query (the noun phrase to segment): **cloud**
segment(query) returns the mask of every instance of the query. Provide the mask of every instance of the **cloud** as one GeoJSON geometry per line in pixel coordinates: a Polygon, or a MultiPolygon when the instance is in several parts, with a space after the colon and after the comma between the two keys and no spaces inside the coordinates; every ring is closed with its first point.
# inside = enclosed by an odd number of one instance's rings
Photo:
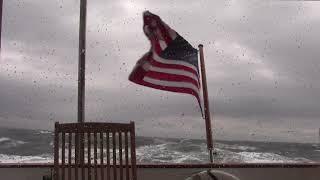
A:
{"type": "MultiPolygon", "coordinates": [[[[228,139],[290,141],[314,141],[313,136],[319,125],[319,88],[318,77],[320,66],[317,59],[320,55],[317,48],[320,44],[316,37],[320,26],[318,12],[320,6],[310,2],[279,2],[249,3],[234,1],[193,1],[186,3],[182,1],[95,1],[88,3],[86,82],[86,121],[110,121],[119,122],[136,121],[139,134],[149,136],[166,136],[200,138],[204,138],[204,123],[195,99],[187,95],[164,92],[132,84],[127,79],[130,72],[136,62],[149,48],[149,43],[142,31],[142,11],[149,10],[161,16],[163,20],[195,46],[200,43],[204,44],[205,57],[207,72],[208,85],[215,138],[228,139]]],[[[79,1],[54,1],[26,0],[22,1],[12,0],[4,3],[3,32],[3,43],[0,71],[0,122],[5,126],[52,129],[54,121],[72,122],[76,121],[77,89],[79,1]]]]}

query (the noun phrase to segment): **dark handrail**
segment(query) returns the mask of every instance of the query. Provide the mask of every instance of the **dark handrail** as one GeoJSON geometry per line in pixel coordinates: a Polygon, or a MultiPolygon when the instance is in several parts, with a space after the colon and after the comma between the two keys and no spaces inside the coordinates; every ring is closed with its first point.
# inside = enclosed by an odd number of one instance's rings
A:
{"type": "MultiPolygon", "coordinates": [[[[135,166],[139,169],[144,168],[320,168],[320,163],[219,163],[213,164],[138,164],[135,166]]],[[[20,163],[22,164],[16,163],[0,163],[0,168],[53,168],[55,164],[51,163],[20,163]]],[[[99,164],[96,166],[101,167],[99,164]]],[[[76,167],[73,164],[72,167],[76,167]]],[[[103,165],[106,166],[108,165],[103,165]]]]}

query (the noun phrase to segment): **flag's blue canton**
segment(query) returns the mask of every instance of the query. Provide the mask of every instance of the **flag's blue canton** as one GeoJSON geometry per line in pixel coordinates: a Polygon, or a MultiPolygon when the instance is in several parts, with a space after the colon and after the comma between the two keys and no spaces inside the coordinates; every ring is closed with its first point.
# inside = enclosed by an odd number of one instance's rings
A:
{"type": "Polygon", "coordinates": [[[197,68],[198,70],[198,57],[197,53],[198,53],[197,49],[194,49],[184,38],[177,34],[178,35],[168,46],[160,55],[162,58],[170,60],[179,60],[184,61],[191,64],[197,68]]]}

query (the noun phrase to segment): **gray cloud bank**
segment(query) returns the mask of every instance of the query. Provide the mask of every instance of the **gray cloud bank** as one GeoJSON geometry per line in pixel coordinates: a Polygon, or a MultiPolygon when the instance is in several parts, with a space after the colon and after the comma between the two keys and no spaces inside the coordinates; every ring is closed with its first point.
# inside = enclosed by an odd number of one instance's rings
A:
{"type": "MultiPolygon", "coordinates": [[[[205,138],[204,121],[201,117],[195,100],[191,96],[164,92],[143,87],[130,83],[127,78],[137,59],[149,49],[149,43],[142,31],[142,12],[147,9],[157,14],[174,29],[196,47],[200,42],[204,45],[211,110],[213,118],[214,138],[223,139],[316,142],[320,123],[320,99],[318,75],[320,71],[319,56],[320,4],[316,2],[253,2],[249,3],[229,1],[195,1],[188,3],[184,1],[104,1],[96,0],[88,3],[86,94],[86,121],[106,121],[121,122],[136,121],[138,135],[198,138],[205,138]]],[[[28,128],[52,129],[55,121],[76,122],[77,86],[77,71],[78,23],[79,1],[67,1],[13,0],[4,2],[2,53],[0,71],[0,120],[1,126],[28,128]]]]}

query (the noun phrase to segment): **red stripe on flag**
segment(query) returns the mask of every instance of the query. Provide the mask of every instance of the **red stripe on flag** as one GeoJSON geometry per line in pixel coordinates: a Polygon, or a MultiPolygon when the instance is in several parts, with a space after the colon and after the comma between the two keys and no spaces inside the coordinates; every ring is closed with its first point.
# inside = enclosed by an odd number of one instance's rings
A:
{"type": "Polygon", "coordinates": [[[159,54],[163,51],[160,45],[158,40],[156,39],[158,38],[152,37],[152,39],[150,39],[150,40],[152,44],[153,52],[159,54]]]}
{"type": "Polygon", "coordinates": [[[160,30],[161,34],[167,45],[174,39],[171,39],[171,38],[168,31],[167,30],[164,26],[163,22],[159,19],[161,18],[159,18],[158,23],[158,27],[160,30]]]}
{"type": "Polygon", "coordinates": [[[168,33],[171,39],[173,40],[177,37],[177,33],[172,29],[165,23],[163,21],[163,25],[166,30],[168,33]]]}
{"type": "Polygon", "coordinates": [[[146,71],[141,67],[143,66],[137,66],[131,73],[129,76],[129,80],[133,82],[137,83],[143,80],[143,79],[147,73],[147,71],[146,71]]]}
{"type": "Polygon", "coordinates": [[[199,82],[195,80],[192,78],[186,76],[174,74],[162,73],[163,72],[148,71],[146,75],[144,76],[152,77],[150,78],[156,79],[168,81],[181,82],[186,82],[191,83],[197,87],[198,89],[199,87],[199,82]]]}
{"type": "Polygon", "coordinates": [[[196,71],[193,69],[189,67],[181,65],[171,64],[167,64],[159,62],[150,57],[150,63],[154,66],[161,68],[176,69],[187,71],[194,74],[194,75],[198,77],[198,75],[197,71],[196,71]]]}
{"type": "MultiPolygon", "coordinates": [[[[173,40],[170,35],[167,29],[164,25],[164,23],[159,16],[153,14],[151,15],[144,15],[144,25],[148,27],[150,31],[157,32],[157,30],[159,30],[163,39],[166,43],[167,45],[173,40]]],[[[159,40],[159,39],[160,38],[156,39],[159,40]]],[[[150,38],[152,38],[151,36],[150,38]]]]}
{"type": "Polygon", "coordinates": [[[151,59],[152,53],[150,52],[148,52],[144,54],[139,60],[136,64],[132,72],[131,72],[129,76],[129,80],[133,82],[137,82],[143,80],[143,77],[146,75],[147,71],[142,68],[143,64],[147,63],[151,63],[149,62],[151,59]]]}

